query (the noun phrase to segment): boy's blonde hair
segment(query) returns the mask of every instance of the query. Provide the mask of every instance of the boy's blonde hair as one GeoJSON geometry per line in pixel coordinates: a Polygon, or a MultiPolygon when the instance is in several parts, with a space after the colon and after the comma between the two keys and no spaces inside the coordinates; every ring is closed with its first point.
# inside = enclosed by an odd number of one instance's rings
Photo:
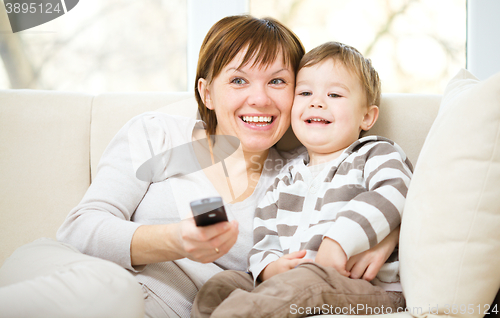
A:
{"type": "Polygon", "coordinates": [[[380,107],[381,86],[379,77],[377,72],[373,67],[370,59],[365,58],[357,49],[339,42],[327,42],[313,49],[304,55],[299,65],[299,70],[305,67],[309,67],[324,61],[328,59],[332,59],[337,62],[341,62],[348,70],[355,73],[358,77],[365,91],[367,102],[367,106],[375,105],[380,107]]]}

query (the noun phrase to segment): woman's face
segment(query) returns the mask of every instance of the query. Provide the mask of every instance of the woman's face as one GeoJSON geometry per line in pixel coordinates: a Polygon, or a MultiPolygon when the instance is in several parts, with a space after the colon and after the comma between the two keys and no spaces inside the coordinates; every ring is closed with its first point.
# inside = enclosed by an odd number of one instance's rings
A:
{"type": "Polygon", "coordinates": [[[240,141],[245,152],[261,152],[267,150],[281,138],[290,124],[290,116],[294,93],[295,75],[290,67],[284,64],[281,52],[273,63],[268,65],[253,65],[254,60],[250,60],[247,64],[239,67],[247,50],[242,50],[227,66],[223,68],[220,74],[209,84],[202,78],[199,82],[199,90],[206,107],[215,111],[218,123],[215,134],[236,136],[240,141]]]}

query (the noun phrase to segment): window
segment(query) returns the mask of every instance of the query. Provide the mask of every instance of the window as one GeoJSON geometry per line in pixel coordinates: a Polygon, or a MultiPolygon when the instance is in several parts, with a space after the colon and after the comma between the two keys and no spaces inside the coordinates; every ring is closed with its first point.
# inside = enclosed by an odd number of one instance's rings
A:
{"type": "Polygon", "coordinates": [[[3,18],[5,8],[2,3],[0,7],[0,52],[2,63],[0,63],[0,88],[30,88],[95,93],[119,91],[186,91],[186,68],[187,26],[186,1],[180,0],[109,0],[105,1],[87,0],[80,1],[76,7],[61,17],[37,27],[13,34],[7,20],[3,18]]]}
{"type": "Polygon", "coordinates": [[[296,32],[308,50],[324,42],[335,40],[354,46],[372,60],[381,77],[383,92],[414,93],[442,93],[447,82],[459,69],[465,67],[466,21],[466,0],[219,0],[215,1],[201,0],[84,0],[63,16],[50,22],[28,30],[12,34],[2,5],[0,5],[0,75],[0,88],[28,88],[97,93],[119,91],[181,91],[192,90],[198,48],[209,27],[223,15],[235,14],[247,11],[257,17],[270,16],[276,18],[296,32]]]}
{"type": "Polygon", "coordinates": [[[301,39],[307,51],[327,41],[339,41],[357,48],[362,54],[371,59],[381,78],[383,92],[414,93],[442,93],[447,82],[460,68],[465,68],[466,22],[466,0],[444,0],[440,1],[428,0],[353,0],[349,1],[339,0],[249,0],[250,14],[260,17],[269,16],[276,18],[292,29],[301,39]]]}

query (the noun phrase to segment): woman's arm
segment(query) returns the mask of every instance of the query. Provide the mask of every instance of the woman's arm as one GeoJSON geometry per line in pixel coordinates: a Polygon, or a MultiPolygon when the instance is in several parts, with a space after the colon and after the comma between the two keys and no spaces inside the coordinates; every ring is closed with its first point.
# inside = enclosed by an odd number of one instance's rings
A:
{"type": "Polygon", "coordinates": [[[103,155],[99,164],[99,171],[79,205],[72,210],[57,233],[57,238],[76,247],[83,253],[112,261],[130,270],[134,270],[133,266],[178,259],[186,257],[201,262],[206,262],[216,259],[225,254],[237,239],[237,224],[231,224],[228,229],[221,229],[221,225],[199,229],[191,221],[182,221],[178,223],[155,225],[142,225],[132,221],[135,211],[150,189],[150,182],[138,179],[136,175],[137,165],[143,158],[136,159],[142,154],[141,149],[134,151],[143,146],[148,150],[148,140],[139,138],[145,136],[143,127],[147,127],[155,153],[159,153],[169,146],[168,132],[162,121],[153,114],[145,114],[132,120],[124,126],[112,140],[103,155]],[[219,250],[217,254],[215,247],[219,250]]]}

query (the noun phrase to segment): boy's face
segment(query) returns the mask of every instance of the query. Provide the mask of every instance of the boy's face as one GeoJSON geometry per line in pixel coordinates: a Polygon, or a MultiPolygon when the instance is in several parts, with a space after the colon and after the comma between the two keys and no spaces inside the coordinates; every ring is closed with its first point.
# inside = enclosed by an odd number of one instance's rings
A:
{"type": "Polygon", "coordinates": [[[361,83],[357,76],[349,71],[342,63],[329,59],[312,66],[302,68],[297,75],[294,104],[292,108],[291,121],[293,130],[297,137],[308,150],[311,158],[315,155],[324,155],[333,154],[327,160],[335,159],[346,148],[358,139],[361,130],[368,130],[374,123],[378,114],[378,107],[374,119],[367,114],[371,108],[366,105],[366,97],[361,83]]]}

